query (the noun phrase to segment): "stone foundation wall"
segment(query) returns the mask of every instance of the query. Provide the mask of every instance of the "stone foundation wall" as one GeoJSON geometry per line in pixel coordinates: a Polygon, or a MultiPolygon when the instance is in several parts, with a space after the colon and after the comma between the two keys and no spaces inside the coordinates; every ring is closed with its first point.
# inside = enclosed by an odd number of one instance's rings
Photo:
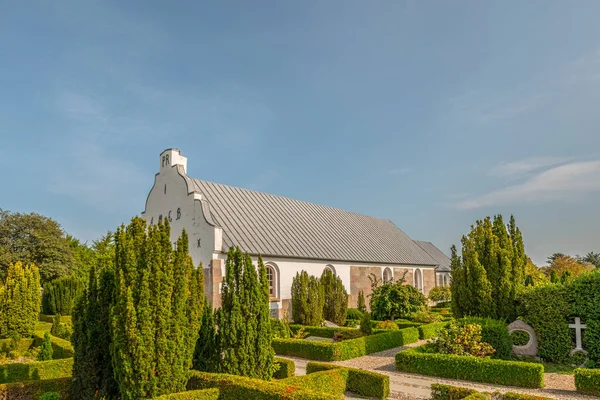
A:
{"type": "Polygon", "coordinates": [[[365,297],[365,301],[367,309],[370,309],[368,296],[371,292],[371,282],[369,279],[369,274],[374,274],[378,279],[382,280],[383,268],[379,267],[366,267],[350,266],[350,284],[351,288],[349,298],[348,307],[353,308],[357,307],[359,291],[363,291],[365,297]]]}
{"type": "Polygon", "coordinates": [[[413,285],[414,283],[414,276],[412,268],[394,268],[394,280],[396,281],[400,280],[405,272],[406,272],[405,279],[405,284],[408,284],[413,285]]]}
{"type": "Polygon", "coordinates": [[[205,293],[207,297],[212,303],[213,309],[220,308],[222,304],[221,302],[220,285],[223,280],[221,265],[223,261],[216,259],[212,259],[209,268],[205,268],[204,271],[205,293]]]}
{"type": "Polygon", "coordinates": [[[436,281],[435,270],[433,269],[421,269],[421,271],[423,275],[423,284],[424,294],[427,296],[432,288],[436,286],[436,281]]]}

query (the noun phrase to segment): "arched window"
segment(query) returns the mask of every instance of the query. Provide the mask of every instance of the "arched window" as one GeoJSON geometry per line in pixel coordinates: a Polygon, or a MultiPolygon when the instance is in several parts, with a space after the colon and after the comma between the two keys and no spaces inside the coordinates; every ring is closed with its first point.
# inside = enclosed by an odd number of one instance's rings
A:
{"type": "Polygon", "coordinates": [[[384,284],[392,281],[393,280],[393,276],[392,272],[390,268],[385,268],[383,272],[383,282],[384,284]]]}
{"type": "Polygon", "coordinates": [[[278,280],[278,270],[276,266],[272,264],[265,265],[269,287],[269,298],[278,298],[278,291],[279,287],[278,280]]]}
{"type": "Polygon", "coordinates": [[[450,283],[449,279],[449,275],[448,274],[444,274],[443,277],[443,286],[448,286],[450,283]]]}
{"type": "Polygon", "coordinates": [[[336,275],[336,271],[333,265],[329,264],[325,266],[324,271],[326,270],[330,270],[333,274],[334,275],[336,275]]]}
{"type": "Polygon", "coordinates": [[[414,273],[414,285],[419,291],[423,292],[423,278],[422,273],[420,269],[416,269],[414,273]]]}

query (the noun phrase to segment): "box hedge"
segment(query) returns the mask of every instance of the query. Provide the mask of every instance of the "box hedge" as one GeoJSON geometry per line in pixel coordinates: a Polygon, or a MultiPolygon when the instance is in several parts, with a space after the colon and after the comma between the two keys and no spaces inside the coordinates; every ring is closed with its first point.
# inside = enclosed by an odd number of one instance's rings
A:
{"type": "Polygon", "coordinates": [[[543,387],[544,377],[544,365],[517,361],[509,361],[475,357],[428,353],[424,352],[423,347],[398,352],[396,356],[396,369],[403,372],[415,373],[424,375],[463,380],[521,387],[539,388],[543,387]]]}
{"type": "Polygon", "coordinates": [[[279,381],[266,381],[239,376],[224,374],[215,374],[196,371],[190,371],[190,376],[187,386],[187,390],[193,390],[218,388],[220,392],[219,399],[229,399],[234,400],[241,399],[264,400],[274,400],[284,398],[290,400],[339,400],[342,396],[322,393],[292,385],[287,385],[279,381]]]}
{"type": "Polygon", "coordinates": [[[419,332],[419,338],[422,340],[426,339],[430,339],[438,336],[439,331],[447,326],[449,322],[439,322],[430,324],[421,325],[417,328],[419,332]]]}
{"type": "Polygon", "coordinates": [[[0,383],[7,383],[34,380],[43,380],[70,377],[72,373],[73,362],[73,358],[25,363],[13,363],[0,365],[0,383]]]}
{"type": "MultiPolygon", "coordinates": [[[[54,336],[50,335],[51,342],[53,350],[53,358],[56,359],[71,358],[74,356],[74,352],[72,344],[68,341],[54,336]]],[[[43,343],[44,337],[44,331],[34,331],[34,342],[35,346],[39,346],[43,343]]]]}
{"type": "Polygon", "coordinates": [[[578,392],[579,392],[596,396],[600,396],[600,369],[580,369],[575,369],[575,385],[578,392]]]}
{"type": "MultiPolygon", "coordinates": [[[[39,317],[39,321],[40,321],[52,324],[53,323],[54,315],[40,314],[39,317]]],[[[62,315],[60,318],[61,323],[65,323],[70,324],[72,323],[72,317],[68,315],[62,315]]]]}
{"type": "Polygon", "coordinates": [[[371,398],[384,399],[388,398],[390,394],[389,376],[373,372],[353,368],[343,367],[335,365],[315,362],[309,362],[306,367],[306,371],[309,375],[315,372],[334,369],[344,371],[346,378],[346,390],[357,394],[371,398]]]}
{"type": "Polygon", "coordinates": [[[274,372],[273,377],[275,379],[284,379],[295,375],[295,364],[293,360],[283,358],[275,357],[275,362],[278,366],[277,370],[274,372]]]}
{"type": "Polygon", "coordinates": [[[217,388],[210,388],[212,389],[195,390],[177,393],[164,395],[155,398],[155,399],[168,400],[216,400],[225,398],[220,396],[220,390],[217,388]]]}
{"type": "Polygon", "coordinates": [[[63,398],[68,398],[71,379],[70,377],[68,378],[64,378],[13,383],[0,384],[0,399],[13,400],[38,400],[44,393],[51,392],[56,392],[63,398]]]}
{"type": "Polygon", "coordinates": [[[415,328],[408,328],[396,331],[386,331],[382,333],[334,343],[302,340],[294,339],[273,339],[272,345],[277,355],[295,356],[312,360],[325,361],[337,361],[346,360],[389,349],[402,346],[419,341],[419,331],[415,328]]]}
{"type": "Polygon", "coordinates": [[[508,392],[506,393],[494,392],[493,394],[487,393],[479,393],[474,389],[458,387],[440,384],[431,384],[432,393],[431,400],[459,400],[484,398],[487,399],[492,398],[496,400],[552,400],[552,399],[544,397],[532,395],[508,392]],[[473,396],[479,396],[483,395],[485,397],[470,397],[473,396]]]}
{"type": "Polygon", "coordinates": [[[314,391],[342,396],[346,391],[348,372],[341,369],[333,369],[329,370],[325,370],[301,376],[288,378],[280,382],[288,385],[295,386],[314,391]]]}
{"type": "MultiPolygon", "coordinates": [[[[17,344],[16,351],[22,354],[28,351],[32,346],[35,340],[31,339],[21,339],[17,344]]],[[[12,349],[13,343],[12,339],[0,339],[0,353],[8,354],[12,349]]]]}

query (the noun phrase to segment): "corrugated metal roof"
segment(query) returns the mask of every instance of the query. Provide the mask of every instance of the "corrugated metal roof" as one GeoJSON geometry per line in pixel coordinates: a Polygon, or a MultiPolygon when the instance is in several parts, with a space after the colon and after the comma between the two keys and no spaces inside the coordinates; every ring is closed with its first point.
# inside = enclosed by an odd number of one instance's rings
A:
{"type": "Polygon", "coordinates": [[[437,261],[390,221],[311,203],[211,182],[193,179],[195,189],[208,202],[213,221],[223,229],[223,252],[233,246],[238,246],[244,251],[254,254],[285,257],[371,263],[424,265],[437,266],[437,261]]]}
{"type": "Polygon", "coordinates": [[[418,245],[432,257],[437,261],[438,266],[437,270],[441,272],[451,272],[450,263],[451,265],[451,259],[431,242],[423,241],[415,241],[418,245]]]}

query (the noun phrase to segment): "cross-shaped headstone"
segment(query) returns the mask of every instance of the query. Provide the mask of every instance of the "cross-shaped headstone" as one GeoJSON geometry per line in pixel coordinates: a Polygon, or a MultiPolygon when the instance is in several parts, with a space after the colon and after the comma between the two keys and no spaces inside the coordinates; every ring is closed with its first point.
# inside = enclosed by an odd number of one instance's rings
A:
{"type": "Polygon", "coordinates": [[[569,324],[569,328],[571,328],[575,329],[576,337],[576,346],[575,350],[583,350],[582,345],[582,330],[586,328],[587,327],[585,324],[581,324],[581,322],[580,317],[575,317],[575,323],[573,324],[569,324]]]}

